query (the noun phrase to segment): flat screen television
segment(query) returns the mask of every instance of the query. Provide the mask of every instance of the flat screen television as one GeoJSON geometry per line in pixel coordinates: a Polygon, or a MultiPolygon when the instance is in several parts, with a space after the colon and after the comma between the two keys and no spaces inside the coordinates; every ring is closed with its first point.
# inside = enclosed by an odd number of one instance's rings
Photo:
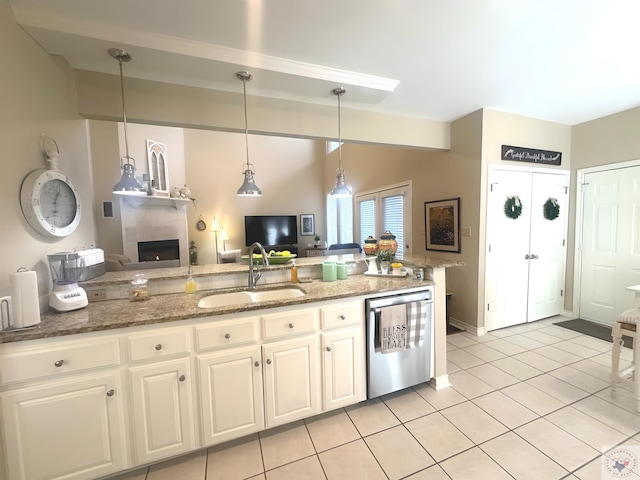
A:
{"type": "Polygon", "coordinates": [[[259,242],[264,246],[287,245],[296,245],[298,240],[297,235],[297,215],[270,215],[268,216],[245,216],[245,243],[247,247],[255,242],[259,242]]]}

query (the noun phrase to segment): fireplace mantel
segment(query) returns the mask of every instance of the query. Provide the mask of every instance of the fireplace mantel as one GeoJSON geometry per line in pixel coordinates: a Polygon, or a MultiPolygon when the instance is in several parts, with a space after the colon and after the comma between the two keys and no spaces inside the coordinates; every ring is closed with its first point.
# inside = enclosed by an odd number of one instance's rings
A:
{"type": "Polygon", "coordinates": [[[141,205],[146,204],[162,206],[170,206],[177,209],[181,208],[184,209],[188,203],[193,202],[195,199],[176,198],[159,196],[139,195],[123,195],[115,194],[129,204],[130,206],[135,208],[141,205]]]}

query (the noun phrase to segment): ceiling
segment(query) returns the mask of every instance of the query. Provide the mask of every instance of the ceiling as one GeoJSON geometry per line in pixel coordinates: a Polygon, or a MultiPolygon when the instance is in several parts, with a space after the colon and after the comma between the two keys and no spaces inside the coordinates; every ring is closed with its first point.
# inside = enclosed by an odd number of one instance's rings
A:
{"type": "Polygon", "coordinates": [[[74,68],[117,74],[119,65],[106,53],[109,47],[123,48],[134,58],[124,66],[125,76],[241,93],[242,85],[234,73],[243,69],[254,75],[246,90],[250,94],[323,104],[337,103],[330,90],[340,85],[348,90],[342,99],[342,106],[449,122],[483,107],[570,125],[640,106],[640,37],[637,33],[640,3],[635,0],[221,0],[9,0],[17,21],[47,52],[63,56],[74,68]]]}

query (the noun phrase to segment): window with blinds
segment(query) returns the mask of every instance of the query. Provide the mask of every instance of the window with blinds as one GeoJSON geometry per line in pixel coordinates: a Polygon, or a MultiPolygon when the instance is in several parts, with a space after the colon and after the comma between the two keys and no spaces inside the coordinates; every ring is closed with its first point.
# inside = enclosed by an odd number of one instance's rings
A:
{"type": "Polygon", "coordinates": [[[357,237],[361,245],[364,245],[364,240],[369,236],[379,239],[385,230],[389,230],[395,236],[398,244],[397,257],[402,258],[404,254],[409,253],[407,248],[411,240],[411,216],[410,212],[411,202],[411,183],[390,186],[376,191],[367,192],[356,196],[357,214],[356,224],[357,228],[357,237]]]}

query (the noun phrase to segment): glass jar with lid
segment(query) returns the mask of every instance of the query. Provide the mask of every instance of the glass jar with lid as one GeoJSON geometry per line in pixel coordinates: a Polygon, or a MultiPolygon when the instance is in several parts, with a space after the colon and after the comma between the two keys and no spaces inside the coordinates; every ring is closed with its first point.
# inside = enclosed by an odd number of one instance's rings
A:
{"type": "Polygon", "coordinates": [[[131,281],[129,293],[130,299],[132,301],[141,301],[149,299],[150,296],[148,280],[144,274],[136,274],[134,279],[131,281]]]}

